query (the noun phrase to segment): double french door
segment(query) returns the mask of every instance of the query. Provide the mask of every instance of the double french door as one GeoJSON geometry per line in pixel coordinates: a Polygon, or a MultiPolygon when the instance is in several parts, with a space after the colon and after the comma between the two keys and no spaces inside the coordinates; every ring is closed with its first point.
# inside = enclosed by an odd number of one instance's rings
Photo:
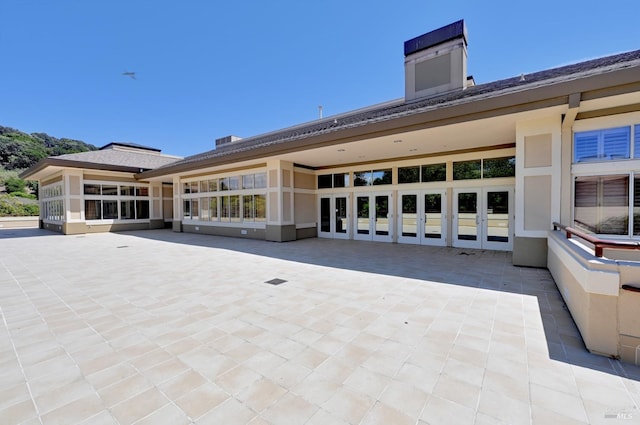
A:
{"type": "Polygon", "coordinates": [[[319,205],[319,214],[320,220],[318,224],[318,236],[322,237],[344,239],[348,239],[350,234],[349,227],[349,200],[348,196],[338,195],[320,196],[319,205]]]}
{"type": "Polygon", "coordinates": [[[460,247],[499,250],[513,250],[513,192],[513,187],[493,187],[491,188],[454,189],[453,210],[453,247],[460,247]]]}
{"type": "Polygon", "coordinates": [[[423,191],[400,192],[398,195],[398,242],[417,244],[442,246],[446,246],[447,222],[447,203],[445,190],[429,190],[423,191]]]}
{"type": "Polygon", "coordinates": [[[384,193],[358,194],[354,195],[354,239],[365,240],[371,240],[387,242],[391,242],[393,237],[393,210],[392,195],[389,191],[384,193]]]}

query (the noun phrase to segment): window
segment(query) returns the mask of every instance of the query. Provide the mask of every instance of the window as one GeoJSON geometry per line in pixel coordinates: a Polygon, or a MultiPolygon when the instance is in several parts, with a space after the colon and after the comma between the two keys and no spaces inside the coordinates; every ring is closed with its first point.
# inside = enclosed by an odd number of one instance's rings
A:
{"type": "Polygon", "coordinates": [[[118,219],[118,200],[102,200],[102,219],[118,219]]]}
{"type": "Polygon", "coordinates": [[[420,166],[414,166],[412,167],[402,167],[398,168],[398,184],[412,183],[416,183],[420,182],[420,166]]]}
{"type": "Polygon", "coordinates": [[[369,186],[371,185],[372,177],[372,173],[369,171],[363,171],[359,172],[354,172],[354,186],[358,187],[359,186],[369,186]]]}
{"type": "Polygon", "coordinates": [[[102,185],[102,195],[107,196],[117,196],[118,192],[118,186],[116,185],[102,185]]]}
{"type": "Polygon", "coordinates": [[[231,176],[228,178],[229,186],[229,190],[239,190],[240,188],[240,176],[231,176]]]}
{"type": "Polygon", "coordinates": [[[401,167],[398,170],[398,184],[425,182],[446,181],[446,166],[445,162],[440,164],[431,164],[419,166],[401,167]]]}
{"type": "Polygon", "coordinates": [[[219,181],[219,190],[224,191],[228,191],[229,189],[229,178],[227,177],[225,178],[221,178],[219,181]]]}
{"type": "Polygon", "coordinates": [[[242,188],[245,189],[252,189],[254,186],[254,176],[255,175],[252,174],[248,175],[243,175],[242,178],[242,188]]]}
{"type": "Polygon", "coordinates": [[[101,186],[98,184],[85,184],[84,187],[84,194],[87,195],[101,195],[101,186]]]}
{"type": "Polygon", "coordinates": [[[488,178],[511,177],[515,176],[515,157],[509,157],[486,159],[483,160],[483,178],[488,178]]]}
{"type": "Polygon", "coordinates": [[[579,229],[591,233],[617,235],[627,235],[629,219],[629,175],[614,175],[612,176],[598,176],[576,177],[575,182],[574,219],[574,226],[579,229]]]}
{"type": "Polygon", "coordinates": [[[134,187],[132,186],[120,186],[120,195],[123,196],[134,196],[134,187]]]}
{"type": "Polygon", "coordinates": [[[120,218],[123,220],[134,220],[135,218],[135,204],[133,200],[127,200],[125,201],[121,201],[120,204],[121,211],[120,214],[120,218]]]}
{"type": "Polygon", "coordinates": [[[391,169],[385,169],[383,170],[374,170],[372,173],[372,185],[384,185],[392,183],[392,173],[391,169]]]}
{"type": "Polygon", "coordinates": [[[338,173],[333,175],[333,184],[334,188],[340,188],[349,187],[349,173],[338,173]]]}
{"type": "Polygon", "coordinates": [[[101,219],[101,200],[85,200],[85,220],[97,220],[101,219]]]}
{"type": "Polygon", "coordinates": [[[453,179],[456,180],[477,179],[481,179],[481,160],[470,160],[472,161],[453,162],[453,179]]]}
{"type": "Polygon", "coordinates": [[[619,127],[615,128],[591,131],[579,132],[574,133],[574,162],[601,161],[626,159],[630,158],[630,127],[619,127]]]}
{"type": "Polygon", "coordinates": [[[218,210],[217,206],[218,202],[218,198],[216,197],[211,197],[209,203],[209,208],[210,216],[212,221],[217,221],[219,217],[218,214],[218,210]]]}
{"type": "Polygon", "coordinates": [[[254,176],[254,188],[266,188],[267,186],[267,177],[266,172],[262,172],[260,173],[256,173],[254,176]]]}
{"type": "Polygon", "coordinates": [[[441,163],[439,164],[431,164],[422,166],[422,182],[446,181],[446,163],[441,163]]]}
{"type": "Polygon", "coordinates": [[[340,188],[349,187],[349,173],[337,173],[335,174],[326,174],[317,176],[318,189],[340,188]]]}

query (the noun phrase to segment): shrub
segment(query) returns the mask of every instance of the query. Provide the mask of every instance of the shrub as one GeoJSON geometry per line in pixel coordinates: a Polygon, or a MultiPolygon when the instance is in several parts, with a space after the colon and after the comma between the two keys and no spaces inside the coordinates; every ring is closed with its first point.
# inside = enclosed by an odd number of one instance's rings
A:
{"type": "Polygon", "coordinates": [[[19,178],[15,177],[10,177],[5,180],[5,186],[7,193],[24,192],[25,190],[25,181],[19,178]]]}

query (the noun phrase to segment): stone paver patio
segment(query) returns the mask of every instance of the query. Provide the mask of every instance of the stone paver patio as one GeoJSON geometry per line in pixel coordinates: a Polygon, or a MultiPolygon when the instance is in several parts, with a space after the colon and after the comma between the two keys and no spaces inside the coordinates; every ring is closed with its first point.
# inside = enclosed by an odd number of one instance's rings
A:
{"type": "Polygon", "coordinates": [[[640,368],[588,353],[547,270],[512,267],[510,253],[375,243],[313,239],[282,244],[160,231],[64,236],[36,229],[0,230],[0,424],[254,424],[291,425],[370,424],[640,424],[640,368]],[[265,283],[273,279],[287,281],[277,286],[265,283]]]}

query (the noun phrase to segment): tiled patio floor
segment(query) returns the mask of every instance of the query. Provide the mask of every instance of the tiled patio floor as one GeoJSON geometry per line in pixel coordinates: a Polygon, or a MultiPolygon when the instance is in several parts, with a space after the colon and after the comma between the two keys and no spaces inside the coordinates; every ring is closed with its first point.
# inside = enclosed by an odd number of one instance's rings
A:
{"type": "Polygon", "coordinates": [[[547,270],[512,267],[510,253],[315,239],[282,244],[160,231],[64,236],[42,230],[0,230],[0,424],[271,424],[276,425],[387,424],[640,424],[640,368],[587,353],[547,270]],[[287,280],[279,285],[266,284],[271,279],[287,280]]]}

